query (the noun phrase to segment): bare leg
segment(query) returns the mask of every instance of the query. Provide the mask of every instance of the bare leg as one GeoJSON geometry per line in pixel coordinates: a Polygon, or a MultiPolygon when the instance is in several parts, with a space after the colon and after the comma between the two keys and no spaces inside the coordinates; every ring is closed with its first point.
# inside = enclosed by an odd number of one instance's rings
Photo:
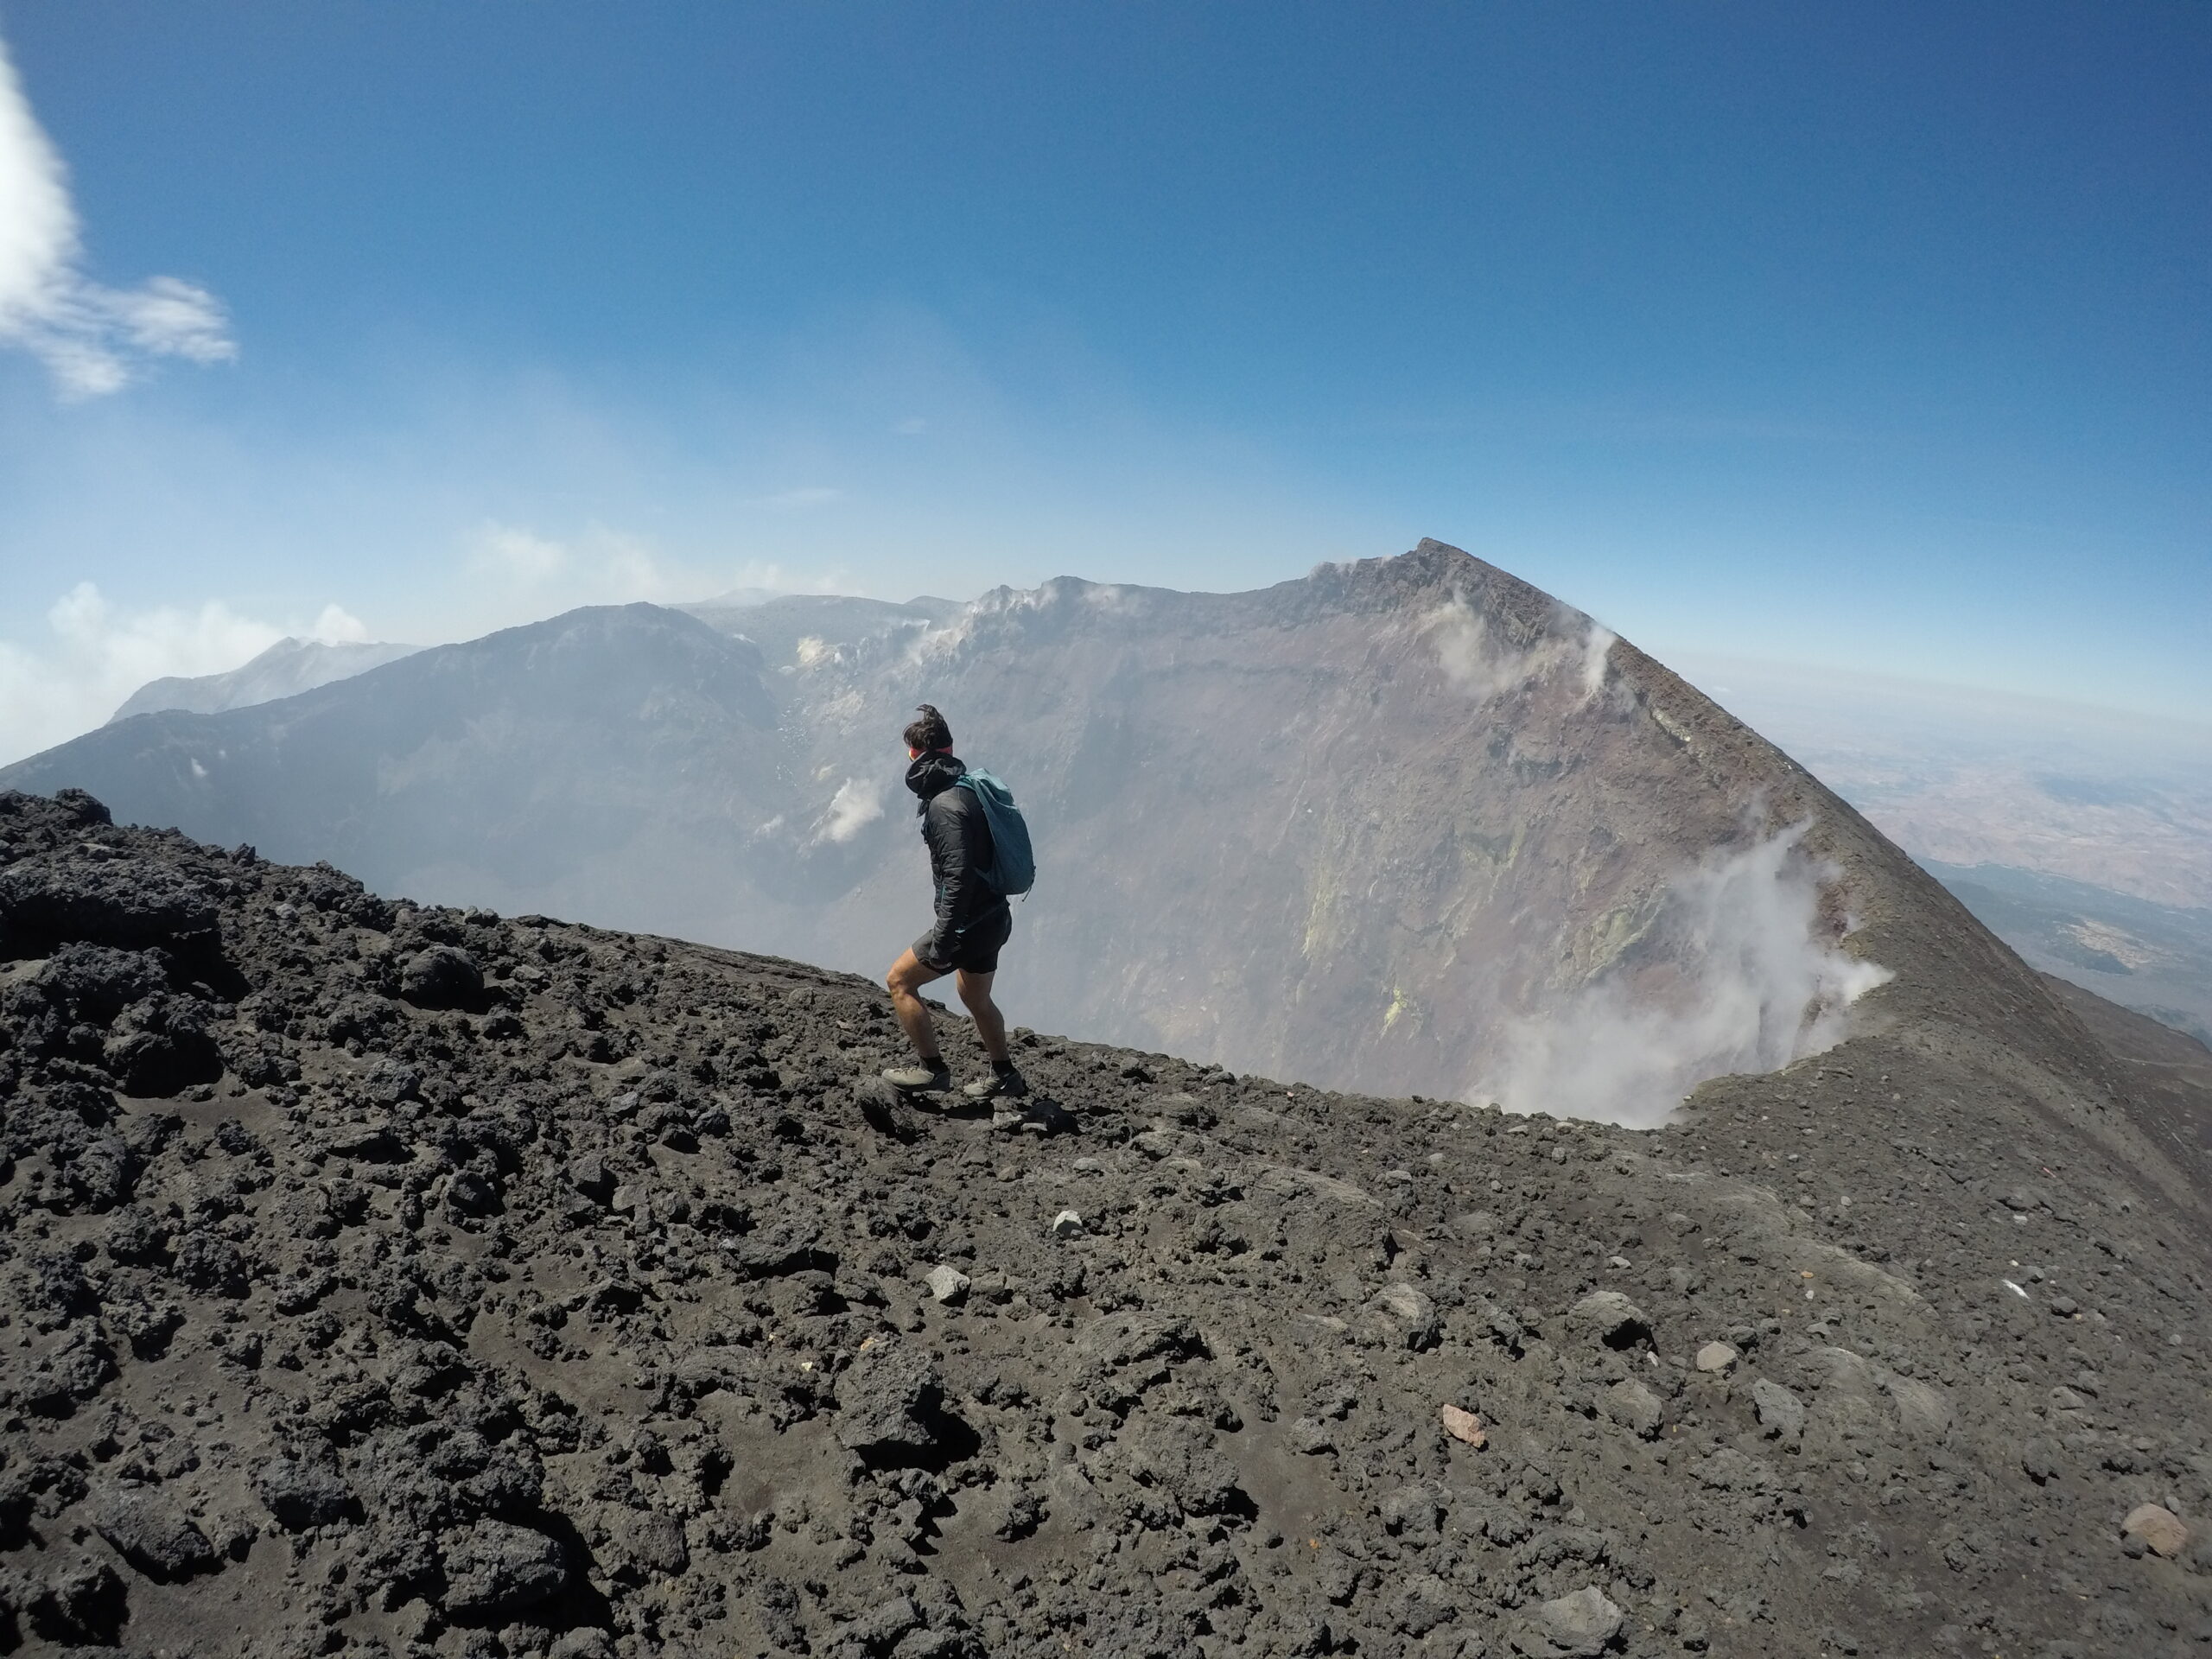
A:
{"type": "Polygon", "coordinates": [[[971,973],[963,969],[957,972],[957,988],[961,1000],[970,1014],[978,1035],[994,1065],[1006,1065],[1010,1059],[1003,1017],[991,996],[994,973],[971,973]]]}
{"type": "Polygon", "coordinates": [[[942,1058],[931,1013],[918,994],[920,987],[945,976],[921,963],[911,948],[905,951],[890,969],[887,981],[896,1020],[924,1063],[933,1063],[942,1058]]]}

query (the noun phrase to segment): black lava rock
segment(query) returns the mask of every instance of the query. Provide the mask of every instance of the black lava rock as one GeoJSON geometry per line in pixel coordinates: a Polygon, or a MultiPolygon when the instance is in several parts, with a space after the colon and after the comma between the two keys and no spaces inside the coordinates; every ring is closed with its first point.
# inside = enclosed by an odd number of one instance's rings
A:
{"type": "Polygon", "coordinates": [[[205,1534],[184,1512],[160,1493],[147,1490],[124,1488],[111,1490],[99,1499],[93,1511],[92,1526],[132,1567],[156,1583],[175,1582],[219,1565],[220,1558],[205,1534]]]}
{"type": "Polygon", "coordinates": [[[569,1580],[569,1567],[558,1541],[531,1529],[496,1521],[485,1521],[453,1535],[443,1542],[442,1553],[446,1586],[442,1600],[445,1611],[454,1618],[478,1620],[509,1616],[540,1604],[560,1592],[569,1580]]]}
{"type": "Polygon", "coordinates": [[[132,949],[200,939],[213,933],[218,911],[211,895],[170,868],[125,857],[89,863],[43,859],[0,869],[0,937],[17,955],[28,955],[77,942],[132,949]]]}
{"type": "Polygon", "coordinates": [[[943,1375],[925,1349],[894,1338],[883,1338],[859,1354],[836,1383],[840,1409],[835,1433],[842,1445],[867,1457],[923,1452],[936,1444],[932,1421],[943,1401],[943,1375]]]}
{"type": "Polygon", "coordinates": [[[413,957],[401,970],[400,988],[402,998],[418,1007],[436,1010],[473,1009],[481,1005],[484,988],[482,973],[472,955],[458,947],[441,944],[429,947],[413,957]]]}
{"type": "Polygon", "coordinates": [[[283,1529],[296,1532],[359,1516],[360,1507],[350,1489],[338,1475],[313,1465],[289,1459],[276,1459],[262,1465],[252,1477],[253,1490],[283,1529]]]}

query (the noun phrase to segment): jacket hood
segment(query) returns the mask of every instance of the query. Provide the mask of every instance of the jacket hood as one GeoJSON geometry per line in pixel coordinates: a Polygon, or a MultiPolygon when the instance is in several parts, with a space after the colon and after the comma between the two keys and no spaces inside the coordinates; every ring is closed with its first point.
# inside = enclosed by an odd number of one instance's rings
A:
{"type": "Polygon", "coordinates": [[[967,770],[963,763],[952,754],[932,751],[915,760],[910,764],[906,775],[906,786],[918,797],[923,808],[936,796],[958,781],[967,770]]]}

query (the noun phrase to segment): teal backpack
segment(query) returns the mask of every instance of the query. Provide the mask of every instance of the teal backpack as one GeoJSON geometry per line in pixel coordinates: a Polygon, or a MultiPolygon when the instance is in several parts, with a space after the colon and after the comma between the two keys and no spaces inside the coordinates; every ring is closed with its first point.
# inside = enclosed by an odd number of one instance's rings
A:
{"type": "Polygon", "coordinates": [[[993,844],[992,867],[980,873],[983,880],[1003,896],[1026,894],[1034,886],[1035,868],[1029,830],[1007,785],[986,771],[970,767],[956,785],[969,789],[982,807],[993,844]]]}

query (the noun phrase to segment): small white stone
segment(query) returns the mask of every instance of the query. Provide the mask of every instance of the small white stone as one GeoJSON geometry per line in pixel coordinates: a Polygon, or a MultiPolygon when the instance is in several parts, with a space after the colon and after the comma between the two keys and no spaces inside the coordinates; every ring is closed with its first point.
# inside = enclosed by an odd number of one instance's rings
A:
{"type": "Polygon", "coordinates": [[[933,1300],[941,1304],[955,1304],[964,1299],[972,1283],[970,1277],[948,1264],[939,1264],[925,1276],[925,1281],[933,1300]]]}
{"type": "Polygon", "coordinates": [[[1703,1345],[1696,1353],[1694,1363],[1697,1370],[1702,1372],[1726,1375],[1733,1369],[1740,1357],[1738,1349],[1725,1342],[1714,1341],[1703,1345]]]}
{"type": "Polygon", "coordinates": [[[1055,1236],[1066,1238],[1082,1236],[1085,1230],[1083,1219],[1078,1212],[1073,1210],[1064,1210],[1054,1218],[1052,1230],[1055,1236]]]}

